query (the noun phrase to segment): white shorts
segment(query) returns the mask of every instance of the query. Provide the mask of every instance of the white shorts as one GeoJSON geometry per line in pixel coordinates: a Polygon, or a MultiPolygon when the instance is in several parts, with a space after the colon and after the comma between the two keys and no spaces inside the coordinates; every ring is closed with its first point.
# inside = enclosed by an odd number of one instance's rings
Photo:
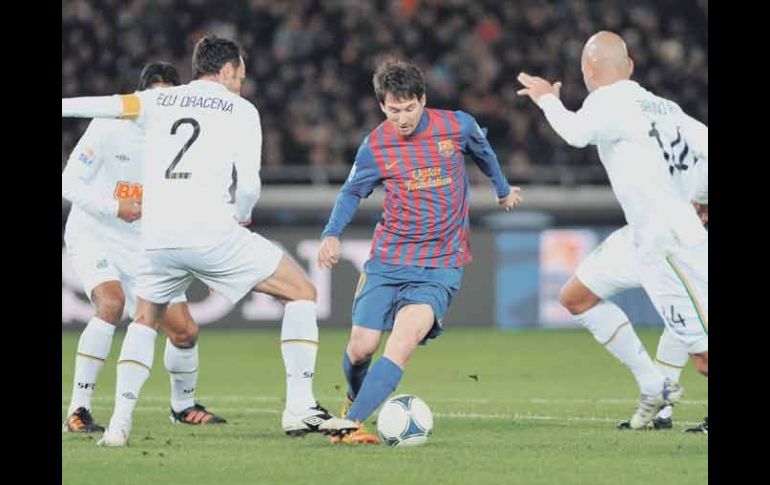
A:
{"type": "Polygon", "coordinates": [[[624,226],[611,234],[582,261],[576,272],[577,277],[589,290],[602,299],[606,299],[625,290],[642,286],[639,268],[640,264],[636,248],[633,245],[629,226],[624,226]]]}
{"type": "MultiPolygon", "coordinates": [[[[94,288],[106,282],[113,281],[120,282],[125,298],[125,303],[124,307],[130,317],[133,318],[136,304],[136,292],[137,275],[141,260],[141,251],[138,239],[133,235],[127,234],[125,238],[119,241],[116,237],[109,237],[93,232],[80,231],[75,234],[68,233],[65,237],[66,248],[74,268],[83,285],[84,292],[91,301],[94,288]]],[[[185,302],[186,298],[184,292],[173,297],[171,303],[185,302]]]]}
{"type": "Polygon", "coordinates": [[[708,350],[708,239],[696,247],[680,247],[657,259],[640,265],[640,274],[643,287],[661,316],[667,328],[687,345],[689,354],[701,353],[708,350]]]}
{"type": "Polygon", "coordinates": [[[154,303],[167,303],[176,294],[183,293],[196,277],[210,288],[222,294],[234,303],[251,291],[256,285],[270,277],[276,270],[283,256],[283,250],[260,235],[242,227],[237,226],[218,244],[209,246],[189,248],[155,249],[144,251],[138,278],[138,294],[144,299],[154,303]]]}

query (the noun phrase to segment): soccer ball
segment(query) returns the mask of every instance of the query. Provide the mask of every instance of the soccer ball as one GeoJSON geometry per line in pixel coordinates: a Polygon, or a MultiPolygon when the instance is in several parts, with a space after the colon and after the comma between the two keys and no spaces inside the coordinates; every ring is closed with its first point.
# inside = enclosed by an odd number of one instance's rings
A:
{"type": "Polygon", "coordinates": [[[432,433],[433,425],[433,417],[429,406],[421,399],[412,395],[402,394],[392,398],[383,405],[377,417],[377,429],[383,443],[392,446],[418,446],[424,444],[432,433]]]}

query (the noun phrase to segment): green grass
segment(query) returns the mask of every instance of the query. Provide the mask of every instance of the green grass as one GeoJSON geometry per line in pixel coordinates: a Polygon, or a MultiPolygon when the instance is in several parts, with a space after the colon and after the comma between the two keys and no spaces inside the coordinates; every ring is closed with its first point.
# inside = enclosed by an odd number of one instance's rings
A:
{"type": "MultiPolygon", "coordinates": [[[[163,338],[158,339],[153,372],[141,394],[128,449],[97,449],[95,436],[62,435],[62,484],[162,485],[294,483],[399,483],[451,484],[484,483],[557,484],[707,483],[708,438],[679,432],[687,424],[695,424],[707,414],[707,382],[689,364],[681,379],[686,390],[684,400],[675,410],[675,430],[660,432],[622,432],[615,430],[616,422],[629,417],[635,408],[637,390],[633,377],[584,331],[566,331],[510,333],[494,330],[449,329],[441,338],[416,352],[396,392],[416,394],[425,400],[434,412],[435,430],[427,445],[420,448],[395,449],[382,446],[334,447],[322,435],[290,440],[279,428],[285,377],[278,342],[278,331],[231,332],[202,329],[200,341],[201,367],[197,399],[230,421],[222,427],[177,427],[168,421],[168,378],[162,366],[163,338]]],[[[336,413],[345,388],[339,362],[348,332],[323,329],[315,383],[316,397],[336,413]]],[[[93,411],[98,423],[105,424],[112,409],[116,359],[123,333],[118,333],[96,390],[93,411]]],[[[68,405],[78,333],[62,332],[62,420],[68,405]]],[[[644,343],[654,352],[658,331],[640,331],[644,343]]]]}

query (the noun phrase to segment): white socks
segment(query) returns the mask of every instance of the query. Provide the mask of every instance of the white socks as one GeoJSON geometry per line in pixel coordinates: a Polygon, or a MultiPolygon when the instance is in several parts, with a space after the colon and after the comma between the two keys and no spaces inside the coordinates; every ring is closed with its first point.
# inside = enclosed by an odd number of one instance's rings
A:
{"type": "Polygon", "coordinates": [[[311,301],[294,301],[286,304],[282,323],[281,336],[281,349],[287,375],[286,406],[293,414],[301,414],[316,405],[312,385],[318,346],[318,329],[316,317],[316,303],[311,301]]]}
{"type": "Polygon", "coordinates": [[[79,340],[75,362],[74,382],[70,405],[67,413],[69,417],[79,406],[91,410],[91,399],[99,373],[109,353],[111,347],[115,326],[104,321],[97,317],[92,317],[82,333],[79,340]]]}
{"type": "MultiPolygon", "coordinates": [[[[658,345],[655,363],[659,371],[673,382],[678,382],[681,374],[689,358],[688,347],[678,339],[665,328],[658,345]]],[[[657,413],[656,418],[671,418],[672,414],[672,406],[666,406],[657,413]]]]}
{"type": "Polygon", "coordinates": [[[130,429],[132,414],[137,402],[142,387],[149,376],[152,367],[154,355],[154,344],[157,332],[148,326],[133,322],[128,326],[117,365],[117,376],[115,400],[115,407],[110,422],[109,427],[126,428],[130,429]]]}
{"type": "Polygon", "coordinates": [[[172,344],[170,339],[166,338],[164,357],[164,365],[170,375],[171,389],[171,407],[176,413],[194,405],[195,388],[196,388],[198,373],[198,348],[197,344],[190,348],[180,348],[176,347],[172,344]]]}
{"type": "Polygon", "coordinates": [[[616,304],[606,301],[601,302],[582,314],[576,316],[577,320],[592,333],[595,339],[607,348],[610,353],[631,370],[638,383],[641,393],[648,395],[653,395],[661,392],[665,378],[655,366],[632,327],[625,313],[616,304]]]}

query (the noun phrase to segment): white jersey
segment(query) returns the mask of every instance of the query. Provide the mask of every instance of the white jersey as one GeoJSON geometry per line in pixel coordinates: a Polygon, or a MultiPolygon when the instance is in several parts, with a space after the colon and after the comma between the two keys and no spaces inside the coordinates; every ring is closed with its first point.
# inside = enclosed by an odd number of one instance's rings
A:
{"type": "Polygon", "coordinates": [[[139,220],[130,223],[118,218],[118,201],[133,198],[142,198],[142,172],[144,135],[140,127],[129,121],[109,119],[93,119],[71,154],[62,175],[62,196],[72,203],[66,231],[68,237],[76,237],[77,233],[88,232],[97,237],[109,237],[127,243],[139,244],[140,230],[139,220]]]}
{"type": "Polygon", "coordinates": [[[144,167],[144,182],[142,244],[145,249],[199,247],[218,243],[241,221],[247,220],[258,197],[260,185],[259,176],[262,136],[258,111],[249,101],[229,91],[219,82],[197,80],[185,85],[144,91],[124,98],[124,115],[138,114],[136,122],[146,132],[146,159],[144,167]],[[231,202],[230,189],[234,165],[238,176],[235,205],[231,202]]]}
{"type": "Polygon", "coordinates": [[[707,235],[689,200],[694,184],[683,175],[708,159],[708,130],[706,126],[685,114],[677,104],[653,94],[632,81],[620,81],[596,90],[587,97],[581,109],[575,113],[568,111],[556,96],[546,95],[539,98],[538,102],[554,130],[571,145],[581,147],[591,144],[596,145],[612,187],[632,232],[632,239],[643,255],[665,253],[679,246],[694,246],[706,239],[707,235]]]}

